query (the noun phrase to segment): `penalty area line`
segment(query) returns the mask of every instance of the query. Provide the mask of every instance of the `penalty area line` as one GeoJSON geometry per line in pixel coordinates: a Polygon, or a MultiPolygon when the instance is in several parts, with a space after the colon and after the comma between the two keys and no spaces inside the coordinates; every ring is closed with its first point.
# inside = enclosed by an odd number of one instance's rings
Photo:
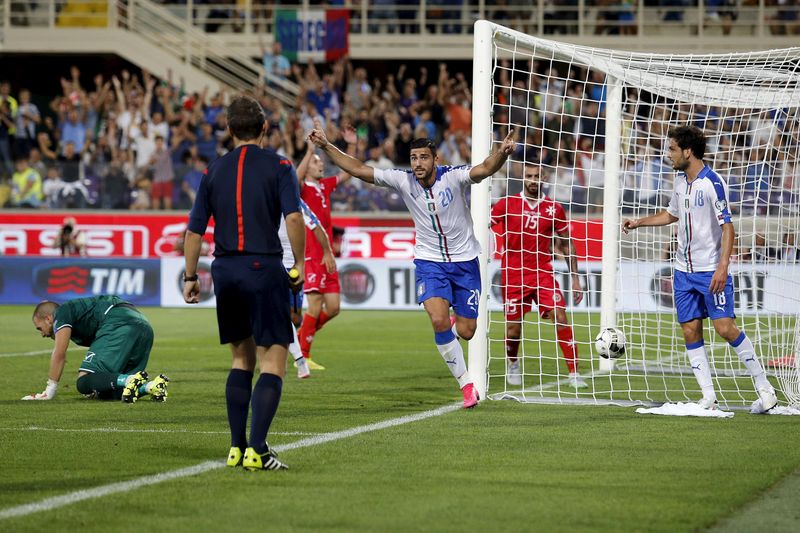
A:
{"type": "MultiPolygon", "coordinates": [[[[79,502],[134,490],[140,488],[195,475],[225,467],[225,461],[207,461],[186,468],[145,476],[129,480],[76,491],[62,495],[48,498],[33,503],[25,504],[0,510],[0,520],[19,517],[52,510],[79,502]]],[[[283,445],[273,446],[274,450],[278,452],[293,450],[322,444],[348,438],[367,433],[411,423],[446,414],[463,408],[460,402],[423,412],[334,432],[320,434],[283,445]]]]}

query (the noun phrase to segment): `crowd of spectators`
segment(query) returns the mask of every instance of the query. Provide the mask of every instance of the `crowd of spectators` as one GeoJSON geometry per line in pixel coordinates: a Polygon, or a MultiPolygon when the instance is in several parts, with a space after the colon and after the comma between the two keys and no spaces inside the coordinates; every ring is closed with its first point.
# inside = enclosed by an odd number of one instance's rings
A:
{"type": "MultiPolygon", "coordinates": [[[[61,89],[45,110],[30,102],[30,91],[19,87],[12,96],[12,83],[0,82],[0,176],[6,184],[4,193],[0,191],[0,205],[36,208],[180,209],[190,208],[205,166],[232,147],[226,129],[225,104],[229,96],[223,90],[188,93],[171,79],[159,80],[145,71],[140,75],[124,71],[106,78],[104,74],[95,74],[89,86],[84,85],[85,76],[75,67],[60,81],[61,89]]],[[[366,70],[345,58],[327,66],[323,74],[312,64],[302,66],[271,59],[280,54],[279,46],[265,50],[265,63],[275,73],[290,78],[302,88],[295,109],[270,96],[262,83],[252,90],[265,109],[269,122],[265,144],[299,163],[308,148],[306,138],[316,118],[324,121],[330,139],[341,139],[342,125],[352,125],[359,136],[355,156],[383,168],[408,166],[411,139],[430,136],[443,144],[443,153],[450,164],[468,161],[471,120],[471,94],[464,73],[451,74],[443,63],[433,75],[424,68],[410,77],[404,65],[385,79],[370,79],[366,70]]],[[[337,207],[346,210],[404,211],[400,197],[354,184],[341,188],[332,199],[337,207]]]]}
{"type": "MultiPolygon", "coordinates": [[[[90,85],[75,66],[60,82],[61,90],[46,109],[37,109],[26,89],[18,87],[14,97],[10,82],[0,82],[0,172],[8,185],[0,189],[0,205],[37,208],[189,209],[206,165],[232,147],[226,128],[225,103],[229,97],[224,90],[188,93],[170,77],[161,81],[148,73],[95,74],[90,85]]],[[[252,90],[266,111],[269,123],[264,144],[298,163],[309,148],[306,138],[316,119],[325,124],[328,137],[343,146],[342,127],[353,126],[358,137],[354,156],[378,168],[407,168],[412,139],[426,136],[437,142],[440,164],[461,165],[471,160],[472,94],[465,72],[451,72],[444,62],[431,69],[400,64],[386,75],[374,76],[345,57],[325,65],[289,63],[276,45],[264,50],[265,70],[295,83],[301,88],[293,109],[270,95],[263,82],[252,90]]],[[[625,95],[622,130],[623,209],[666,206],[674,174],[663,150],[668,126],[688,122],[703,128],[709,136],[716,170],[729,180],[731,209],[769,214],[785,209],[798,209],[800,194],[797,157],[800,152],[800,120],[797,109],[743,110],[673,104],[629,87],[625,95]]],[[[601,212],[605,174],[605,79],[603,73],[568,64],[501,60],[495,70],[494,124],[514,126],[519,146],[508,169],[508,180],[497,180],[492,190],[495,197],[521,191],[522,161],[541,161],[549,177],[548,193],[573,212],[595,215],[601,212]]],[[[331,196],[336,211],[406,211],[398,195],[351,180],[331,196]]],[[[495,128],[495,140],[505,133],[504,126],[495,128]]],[[[338,173],[327,161],[326,176],[338,173]]]]}

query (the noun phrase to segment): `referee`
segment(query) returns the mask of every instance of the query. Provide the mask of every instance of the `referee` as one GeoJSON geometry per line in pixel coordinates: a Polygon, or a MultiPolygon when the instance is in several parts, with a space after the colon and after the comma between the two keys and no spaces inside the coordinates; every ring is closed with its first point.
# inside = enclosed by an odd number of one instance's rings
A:
{"type": "Polygon", "coordinates": [[[274,470],[287,468],[268,447],[266,436],[279,404],[286,367],[287,347],[293,338],[288,291],[290,282],[282,262],[282,249],[278,234],[280,217],[284,216],[299,279],[303,280],[305,235],[304,221],[299,209],[298,181],[291,162],[274,153],[260,148],[266,125],[264,112],[256,100],[245,95],[233,99],[227,111],[228,130],[235,143],[235,149],[210,164],[201,181],[190,216],[185,242],[184,300],[188,303],[198,303],[200,288],[196,271],[202,240],[210,217],[214,217],[215,260],[212,264],[212,276],[217,306],[217,317],[221,344],[230,344],[233,361],[226,387],[227,411],[233,445],[226,463],[233,467],[241,465],[250,470],[274,470]],[[252,412],[249,442],[245,431],[250,405],[252,412]],[[261,375],[253,388],[252,382],[257,359],[261,375]]]}

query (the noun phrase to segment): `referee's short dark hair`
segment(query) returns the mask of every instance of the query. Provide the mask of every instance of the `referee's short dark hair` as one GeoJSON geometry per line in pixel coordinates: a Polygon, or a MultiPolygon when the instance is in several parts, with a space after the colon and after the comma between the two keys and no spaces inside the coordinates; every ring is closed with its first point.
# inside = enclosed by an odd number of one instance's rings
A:
{"type": "Polygon", "coordinates": [[[671,128],[668,133],[668,137],[675,140],[678,147],[682,150],[687,149],[691,149],[695,158],[702,160],[705,154],[706,146],[706,138],[702,130],[696,126],[688,125],[671,128]]]}
{"type": "Polygon", "coordinates": [[[412,140],[410,144],[410,149],[429,148],[433,157],[436,157],[437,151],[434,141],[428,138],[417,138],[412,140]]]}
{"type": "Polygon", "coordinates": [[[253,140],[258,138],[262,133],[266,119],[265,114],[261,106],[254,98],[247,96],[237,96],[231,102],[227,109],[227,123],[233,136],[240,140],[253,140]]]}

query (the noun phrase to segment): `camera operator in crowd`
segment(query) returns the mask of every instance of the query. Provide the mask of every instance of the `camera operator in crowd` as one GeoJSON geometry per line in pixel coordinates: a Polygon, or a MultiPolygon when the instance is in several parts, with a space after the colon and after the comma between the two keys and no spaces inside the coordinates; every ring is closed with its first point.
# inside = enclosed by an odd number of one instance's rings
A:
{"type": "Polygon", "coordinates": [[[52,246],[61,250],[62,256],[85,256],[85,236],[84,232],[76,227],[76,219],[73,217],[66,217],[52,246]]]}

